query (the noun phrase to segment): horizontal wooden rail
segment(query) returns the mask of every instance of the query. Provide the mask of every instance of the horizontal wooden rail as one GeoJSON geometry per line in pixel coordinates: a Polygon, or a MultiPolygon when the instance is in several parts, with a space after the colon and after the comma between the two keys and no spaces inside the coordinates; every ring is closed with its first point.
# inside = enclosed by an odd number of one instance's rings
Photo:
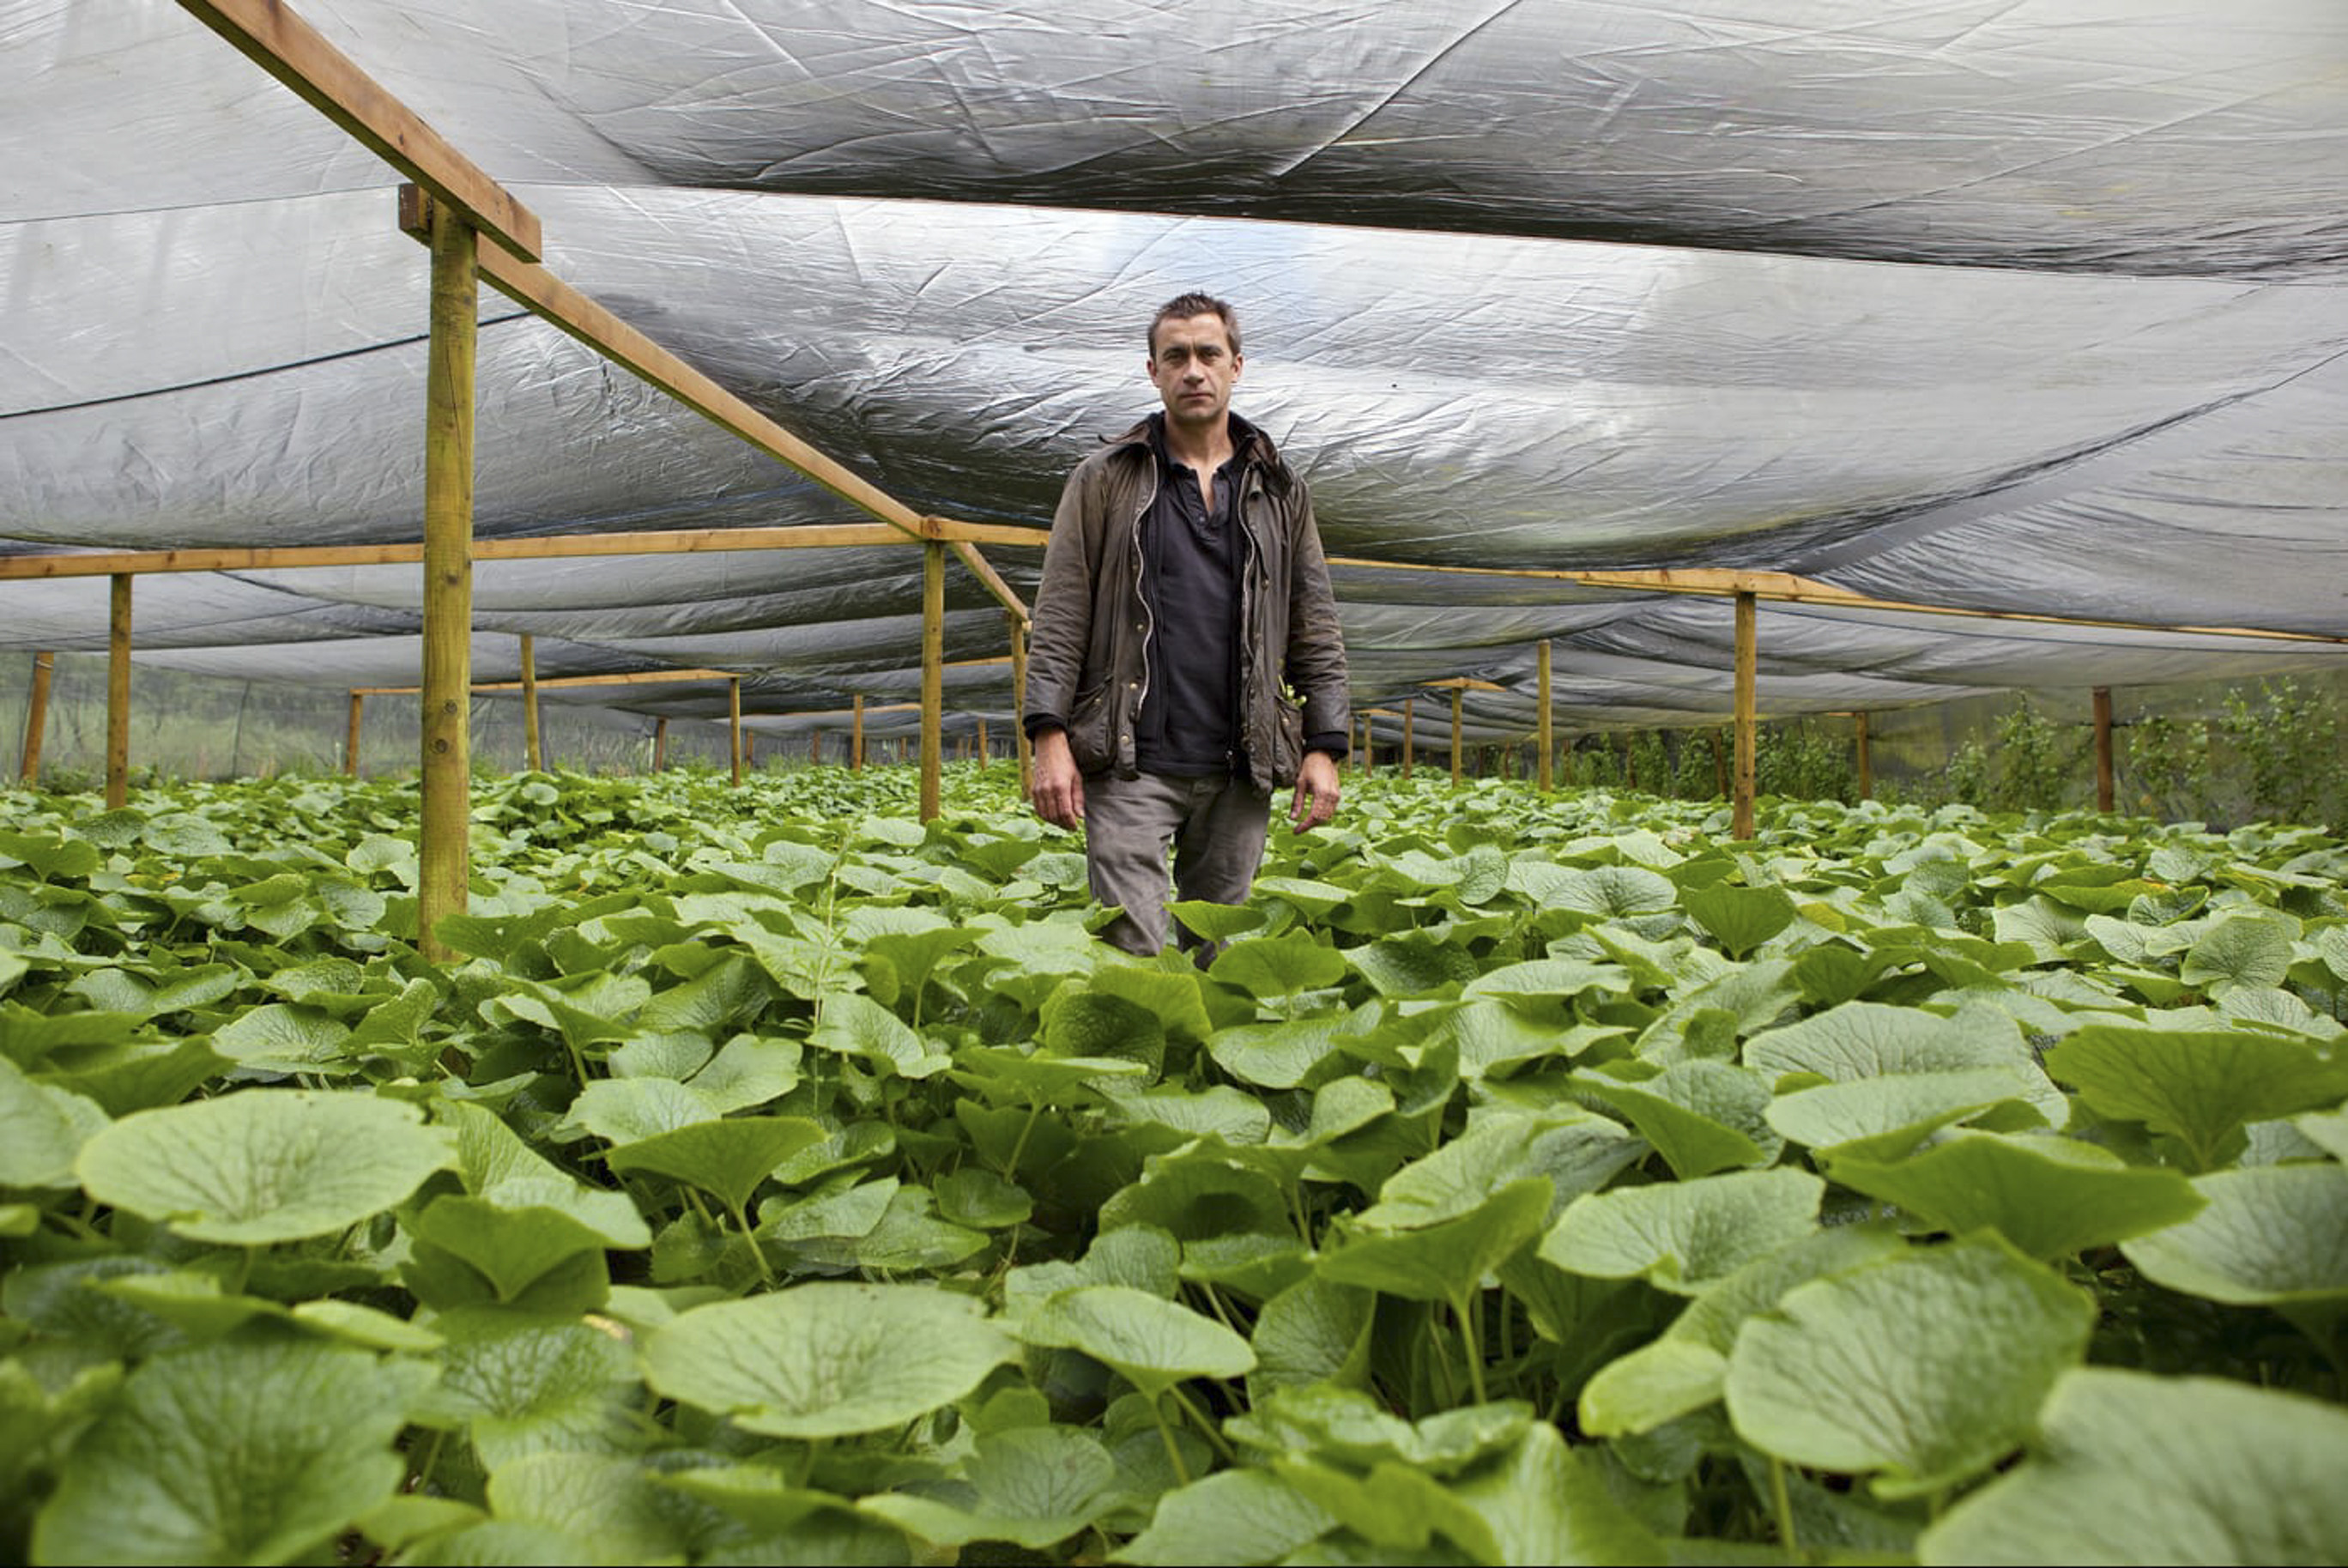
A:
{"type": "MultiPolygon", "coordinates": [[[[903,531],[881,523],[639,531],[475,540],[473,560],[479,562],[757,552],[781,549],[895,546],[908,542],[903,531]]],[[[287,570],[420,562],[424,545],[417,542],[358,545],[237,547],[60,552],[0,556],[0,581],[180,573],[287,570]]],[[[1009,526],[943,522],[956,541],[1024,545],[1042,542],[1042,531],[1009,526]]]]}
{"type": "Polygon", "coordinates": [[[2348,644],[2348,635],[2304,633],[2266,628],[2178,624],[1944,605],[1874,598],[1789,573],[1730,569],[1684,568],[1622,570],[1510,568],[1422,565],[1354,558],[1331,557],[1328,564],[1365,570],[1545,580],[1632,592],[1730,597],[1749,593],[1756,601],[1883,613],[1916,614],[2172,634],[2207,635],[2338,645],[2348,644]]]}
{"type": "MultiPolygon", "coordinates": [[[[695,668],[537,678],[533,684],[539,689],[602,686],[656,685],[712,680],[732,681],[741,677],[737,671],[695,668]]],[[[350,687],[353,696],[417,695],[422,687],[411,685],[350,687]]],[[[523,690],[526,683],[516,681],[473,682],[470,688],[474,693],[523,690]]]]}

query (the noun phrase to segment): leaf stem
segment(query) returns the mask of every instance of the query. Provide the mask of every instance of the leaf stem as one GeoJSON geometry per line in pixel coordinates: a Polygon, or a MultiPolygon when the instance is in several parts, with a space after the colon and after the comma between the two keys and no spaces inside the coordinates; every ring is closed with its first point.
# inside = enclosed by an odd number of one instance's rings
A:
{"type": "Polygon", "coordinates": [[[734,1218],[757,1264],[763,1281],[769,1286],[776,1284],[776,1276],[759,1244],[754,1230],[747,1218],[747,1203],[729,1204],[734,1218]]]}
{"type": "Polygon", "coordinates": [[[1451,1305],[1459,1328],[1467,1360],[1469,1384],[1474,1403],[1480,1405],[1487,1402],[1482,1351],[1477,1326],[1476,1297],[1472,1285],[1468,1295],[1453,1298],[1451,1305]]]}
{"type": "Polygon", "coordinates": [[[1163,1443],[1179,1482],[1187,1486],[1191,1479],[1170,1425],[1164,1417],[1161,1402],[1155,1398],[1148,1401],[1155,1421],[1160,1432],[1163,1443]]]}
{"type": "Polygon", "coordinates": [[[1802,1556],[1790,1496],[1784,1461],[1773,1453],[1770,1460],[1771,1488],[1780,1546],[1789,1558],[1800,1561],[1802,1556]]]}
{"type": "Polygon", "coordinates": [[[1189,1416],[1209,1442],[1228,1463],[1236,1462],[1235,1450],[1204,1412],[1177,1385],[1169,1387],[1169,1392],[1189,1416]]]}

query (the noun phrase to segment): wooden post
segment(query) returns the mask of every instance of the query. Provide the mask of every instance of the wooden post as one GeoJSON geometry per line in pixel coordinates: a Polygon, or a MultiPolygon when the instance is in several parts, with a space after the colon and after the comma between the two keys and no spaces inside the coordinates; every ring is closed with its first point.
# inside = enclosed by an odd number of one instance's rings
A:
{"type": "Polygon", "coordinates": [[[741,677],[734,676],[728,680],[730,754],[733,786],[739,787],[743,780],[745,759],[745,739],[742,723],[741,695],[741,677]]]}
{"type": "Polygon", "coordinates": [[[1362,722],[1362,741],[1361,771],[1365,779],[1371,775],[1374,768],[1374,725],[1372,716],[1365,713],[1362,722]]]}
{"type": "Polygon", "coordinates": [[[534,660],[534,637],[530,633],[520,635],[522,689],[524,705],[526,764],[529,771],[541,771],[543,768],[541,719],[534,660]]]}
{"type": "Polygon", "coordinates": [[[360,752],[365,697],[363,694],[354,691],[349,695],[345,772],[351,779],[358,779],[360,770],[360,752]]]}
{"type": "Polygon", "coordinates": [[[1451,708],[1451,779],[1455,787],[1461,782],[1463,767],[1463,711],[1464,687],[1455,686],[1452,689],[1451,708]]]}
{"type": "Polygon", "coordinates": [[[2097,686],[2092,692],[2095,737],[2097,810],[2107,812],[2114,809],[2115,785],[2113,746],[2113,707],[2110,688],[2097,686]]]}
{"type": "Polygon", "coordinates": [[[979,769],[983,771],[990,761],[988,727],[985,719],[982,717],[976,720],[976,757],[979,769]]]}
{"type": "Polygon", "coordinates": [[[1552,767],[1553,742],[1552,697],[1552,652],[1550,640],[1543,639],[1538,645],[1537,665],[1537,693],[1538,709],[1536,733],[1539,751],[1538,787],[1542,793],[1551,793],[1554,788],[1552,767]]]}
{"type": "Polygon", "coordinates": [[[469,741],[475,388],[478,329],[478,236],[468,222],[445,202],[430,202],[431,294],[426,444],[423,665],[420,693],[421,804],[419,832],[418,946],[428,961],[446,962],[455,955],[433,934],[440,920],[466,910],[469,861],[469,741]]]}
{"type": "Polygon", "coordinates": [[[921,698],[921,764],[919,817],[925,823],[941,813],[941,784],[944,625],[944,542],[933,540],[924,543],[922,663],[921,698]]]}
{"type": "Polygon", "coordinates": [[[37,783],[55,658],[53,652],[36,653],[23,743],[21,781],[29,787],[37,783]]]}
{"type": "Polygon", "coordinates": [[[656,717],[653,741],[652,770],[656,773],[664,770],[667,760],[668,740],[668,719],[664,717],[656,717]]]}
{"type": "Polygon", "coordinates": [[[1872,798],[1872,780],[1869,723],[1869,713],[1860,710],[1855,716],[1856,757],[1859,797],[1862,801],[1872,798]]]}
{"type": "Polygon", "coordinates": [[[856,694],[853,697],[849,767],[851,771],[861,771],[865,759],[864,711],[866,698],[862,694],[856,694]]]}
{"type": "Polygon", "coordinates": [[[1018,788],[1023,800],[1032,796],[1034,779],[1032,747],[1024,721],[1027,664],[1026,625],[1017,615],[1006,611],[1014,666],[1014,739],[1018,769],[1018,788]]]}
{"type": "Polygon", "coordinates": [[[1406,702],[1404,713],[1404,726],[1402,768],[1402,776],[1407,781],[1411,777],[1415,755],[1414,726],[1416,697],[1415,692],[1406,702]]]}
{"type": "Polygon", "coordinates": [[[111,577],[108,691],[107,769],[105,797],[108,810],[122,808],[127,802],[129,744],[130,658],[133,576],[118,573],[111,577]]]}
{"type": "Polygon", "coordinates": [[[819,728],[813,730],[810,737],[809,761],[812,766],[820,766],[823,761],[824,732],[819,728]]]}
{"type": "Polygon", "coordinates": [[[1757,758],[1757,603],[1753,592],[1740,592],[1735,594],[1735,792],[1733,799],[1732,830],[1734,838],[1749,841],[1754,835],[1757,758]]]}

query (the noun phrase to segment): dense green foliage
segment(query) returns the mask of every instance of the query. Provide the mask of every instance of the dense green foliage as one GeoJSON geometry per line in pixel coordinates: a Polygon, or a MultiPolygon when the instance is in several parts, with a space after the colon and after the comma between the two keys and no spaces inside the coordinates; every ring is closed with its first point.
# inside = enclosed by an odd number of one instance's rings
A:
{"type": "Polygon", "coordinates": [[[110,814],[85,798],[0,796],[0,1555],[39,1562],[294,1562],[386,1553],[400,1563],[1078,1560],[1137,1563],[2348,1560],[2343,1310],[2348,1304],[2348,848],[2319,831],[2257,826],[2222,836],[2110,819],[1776,803],[1743,844],[1715,806],[1385,776],[1353,780],[1338,826],[1277,842],[1251,905],[1177,912],[1223,947],[1211,965],[1126,959],[1087,934],[1082,855],[1021,810],[1001,769],[950,769],[947,815],[918,825],[903,770],[614,780],[529,775],[479,789],[471,907],[442,929],[464,959],[438,970],[416,955],[412,785],[311,780],[160,790],[110,814]]]}

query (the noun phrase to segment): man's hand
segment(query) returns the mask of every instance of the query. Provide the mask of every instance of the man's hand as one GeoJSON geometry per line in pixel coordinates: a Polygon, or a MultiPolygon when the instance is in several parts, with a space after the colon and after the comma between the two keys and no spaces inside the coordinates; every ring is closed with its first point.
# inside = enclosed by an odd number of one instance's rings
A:
{"type": "Polygon", "coordinates": [[[1339,776],[1335,761],[1326,751],[1307,751],[1300,766],[1291,816],[1293,832],[1302,833],[1332,820],[1340,797],[1339,776]]]}
{"type": "Polygon", "coordinates": [[[1040,819],[1052,825],[1072,830],[1080,825],[1085,814],[1083,777],[1074,761],[1064,729],[1040,730],[1034,738],[1033,772],[1034,778],[1033,804],[1040,819]]]}

